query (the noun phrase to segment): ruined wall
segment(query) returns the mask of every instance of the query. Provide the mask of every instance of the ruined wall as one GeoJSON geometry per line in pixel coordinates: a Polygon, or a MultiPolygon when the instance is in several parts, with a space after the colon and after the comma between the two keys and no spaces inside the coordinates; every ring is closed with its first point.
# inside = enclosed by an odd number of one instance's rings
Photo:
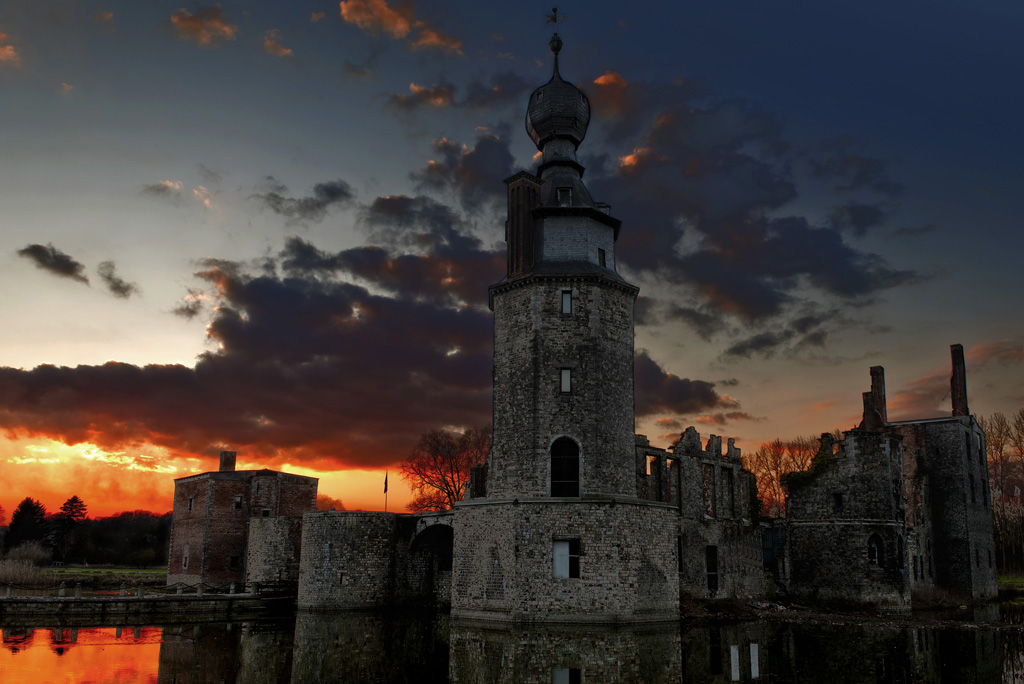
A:
{"type": "Polygon", "coordinates": [[[487,496],[493,498],[550,497],[550,451],[553,441],[562,435],[574,439],[580,446],[580,493],[635,497],[633,385],[633,302],[637,289],[606,277],[564,275],[557,279],[528,276],[530,283],[492,287],[495,331],[494,374],[494,434],[488,465],[487,496]],[[572,371],[572,392],[561,392],[560,369],[572,371]],[[572,313],[561,314],[562,290],[572,291],[572,313]]]}
{"type": "Polygon", "coordinates": [[[497,620],[567,622],[678,619],[677,512],[667,505],[612,501],[568,503],[537,500],[517,502],[490,502],[477,500],[457,505],[454,527],[455,545],[452,598],[452,615],[497,620]],[[553,576],[553,542],[574,539],[579,541],[579,578],[557,578],[553,576]]]}
{"type": "Polygon", "coordinates": [[[892,424],[888,427],[904,437],[908,451],[904,468],[915,473],[915,487],[922,491],[919,509],[911,508],[907,516],[924,521],[918,535],[922,543],[914,551],[925,563],[934,563],[934,587],[975,598],[988,598],[996,595],[996,577],[991,495],[984,434],[972,416],[892,424]]]}
{"type": "Polygon", "coordinates": [[[246,568],[246,583],[250,586],[255,583],[277,582],[281,581],[292,582],[298,581],[301,550],[302,524],[302,516],[256,517],[249,519],[248,542],[246,568]]]}
{"type": "Polygon", "coordinates": [[[910,581],[906,560],[905,510],[903,505],[902,454],[900,438],[888,434],[855,430],[846,433],[835,452],[828,435],[823,435],[822,447],[808,472],[790,474],[785,481],[789,494],[787,510],[790,589],[793,593],[820,600],[838,600],[880,604],[893,607],[909,606],[910,581]]]}

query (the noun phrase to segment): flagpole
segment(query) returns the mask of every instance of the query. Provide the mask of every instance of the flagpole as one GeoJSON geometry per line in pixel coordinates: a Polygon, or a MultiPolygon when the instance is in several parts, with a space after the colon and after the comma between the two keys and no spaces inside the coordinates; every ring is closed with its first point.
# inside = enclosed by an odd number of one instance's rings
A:
{"type": "Polygon", "coordinates": [[[386,469],[384,488],[385,500],[385,504],[384,511],[387,512],[387,504],[388,482],[388,472],[386,469]]]}

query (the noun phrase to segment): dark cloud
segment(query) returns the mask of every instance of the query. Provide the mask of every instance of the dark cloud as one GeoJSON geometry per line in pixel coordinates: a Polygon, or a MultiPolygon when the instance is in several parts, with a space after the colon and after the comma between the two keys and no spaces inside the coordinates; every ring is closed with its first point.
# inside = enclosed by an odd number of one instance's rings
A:
{"type": "Polygon", "coordinates": [[[287,192],[287,188],[272,177],[268,176],[265,183],[270,187],[266,192],[255,194],[251,196],[259,201],[263,207],[287,218],[290,225],[322,221],[330,209],[336,206],[345,206],[354,200],[354,193],[350,185],[341,179],[319,183],[315,185],[311,196],[297,198],[285,197],[283,193],[287,192]]]}
{"type": "Polygon", "coordinates": [[[861,203],[851,202],[835,208],[830,215],[829,220],[832,227],[837,230],[849,232],[857,236],[863,236],[868,229],[883,224],[887,217],[887,213],[879,206],[861,203]]]}
{"type": "Polygon", "coordinates": [[[752,421],[759,422],[766,419],[754,416],[744,411],[731,411],[729,412],[720,412],[699,416],[694,419],[697,423],[714,426],[724,426],[731,422],[740,421],[752,421]]]}
{"type": "Polygon", "coordinates": [[[678,377],[665,371],[642,350],[638,350],[635,355],[634,366],[635,400],[635,414],[639,417],[663,414],[683,415],[699,413],[715,407],[734,408],[739,405],[733,400],[718,394],[714,389],[714,384],[709,382],[678,377]]]}
{"type": "Polygon", "coordinates": [[[397,93],[391,96],[385,104],[385,109],[401,114],[407,115],[424,106],[439,108],[452,107],[455,102],[455,86],[449,83],[443,83],[424,86],[410,82],[408,95],[397,93]]]}
{"type": "Polygon", "coordinates": [[[659,325],[663,319],[657,314],[658,304],[656,300],[650,297],[641,294],[635,301],[634,306],[634,324],[638,326],[659,325]]]}
{"type": "Polygon", "coordinates": [[[522,105],[523,95],[530,89],[530,85],[518,75],[512,72],[499,72],[491,75],[490,80],[486,82],[478,80],[471,81],[466,88],[466,95],[462,104],[469,109],[478,110],[488,110],[509,105],[522,105]]]}
{"type": "Polygon", "coordinates": [[[791,330],[785,330],[776,332],[771,331],[759,333],[728,347],[722,355],[726,357],[732,356],[749,358],[756,354],[767,357],[772,356],[781,345],[793,339],[795,332],[791,330]]]}
{"type": "Polygon", "coordinates": [[[202,291],[199,289],[188,288],[187,294],[170,312],[189,321],[199,315],[204,310],[204,300],[202,291]]]}
{"type": "Polygon", "coordinates": [[[711,339],[716,332],[720,331],[723,324],[722,317],[693,308],[674,305],[669,308],[667,315],[667,319],[681,321],[696,332],[698,336],[707,341],[711,339]]]}
{"type": "Polygon", "coordinates": [[[889,178],[886,161],[864,155],[856,150],[857,142],[845,136],[822,141],[819,153],[808,159],[808,167],[813,175],[820,179],[837,183],[834,187],[837,191],[844,192],[859,190],[869,190],[883,195],[894,196],[902,194],[905,187],[889,178]]]}
{"type": "Polygon", "coordinates": [[[893,235],[904,237],[915,237],[930,234],[937,230],[937,226],[934,224],[928,224],[923,226],[906,226],[898,228],[893,231],[893,235]]]}
{"type": "Polygon", "coordinates": [[[139,294],[141,291],[137,284],[126,281],[119,277],[115,271],[115,265],[113,261],[104,261],[99,264],[97,268],[97,272],[101,280],[110,293],[119,298],[128,298],[134,294],[139,294]]]}
{"type": "Polygon", "coordinates": [[[472,148],[468,150],[447,138],[441,138],[434,141],[433,146],[436,158],[428,162],[427,166],[410,174],[420,190],[451,190],[456,193],[466,210],[474,211],[487,201],[503,201],[506,196],[504,186],[495,180],[512,176],[514,160],[508,146],[507,138],[490,132],[486,132],[479,136],[472,148]]]}
{"type": "Polygon", "coordinates": [[[359,65],[345,58],[342,63],[342,72],[346,75],[352,78],[363,79],[372,77],[373,75],[372,69],[367,65],[359,65]]]}
{"type": "Polygon", "coordinates": [[[31,244],[19,250],[17,254],[32,261],[36,267],[61,277],[65,277],[85,284],[89,284],[88,278],[85,274],[85,266],[69,255],[51,245],[31,244]]]}
{"type": "Polygon", "coordinates": [[[201,177],[206,184],[213,185],[219,183],[222,179],[223,175],[222,173],[209,168],[203,164],[199,162],[197,169],[201,177]]]}

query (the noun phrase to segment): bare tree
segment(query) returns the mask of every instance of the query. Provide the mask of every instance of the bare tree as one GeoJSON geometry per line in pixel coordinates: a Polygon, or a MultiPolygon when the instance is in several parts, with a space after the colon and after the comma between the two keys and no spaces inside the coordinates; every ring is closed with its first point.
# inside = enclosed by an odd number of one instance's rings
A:
{"type": "Polygon", "coordinates": [[[801,436],[785,441],[778,439],[763,444],[752,454],[743,456],[745,467],[756,475],[758,487],[758,495],[761,501],[762,515],[770,517],[778,517],[784,515],[786,490],[782,484],[783,476],[791,472],[808,470],[819,450],[821,442],[820,438],[811,436],[801,436]]]}
{"type": "Polygon", "coordinates": [[[317,494],[316,499],[316,510],[322,511],[327,510],[346,511],[345,507],[341,499],[338,499],[325,494],[317,494]]]}
{"type": "Polygon", "coordinates": [[[413,511],[436,510],[446,510],[452,508],[456,502],[463,500],[470,473],[470,468],[484,463],[490,447],[491,426],[469,429],[461,435],[443,430],[433,430],[423,434],[411,453],[400,465],[402,476],[408,481],[415,495],[410,507],[413,511]]]}

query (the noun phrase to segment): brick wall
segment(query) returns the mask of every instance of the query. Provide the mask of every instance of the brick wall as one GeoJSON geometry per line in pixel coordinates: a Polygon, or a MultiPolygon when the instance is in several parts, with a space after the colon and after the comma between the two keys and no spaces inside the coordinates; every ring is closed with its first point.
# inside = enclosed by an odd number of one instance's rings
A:
{"type": "Polygon", "coordinates": [[[302,516],[281,516],[279,517],[255,517],[249,519],[248,542],[246,568],[246,584],[282,581],[294,582],[298,580],[301,550],[302,516]]]}

